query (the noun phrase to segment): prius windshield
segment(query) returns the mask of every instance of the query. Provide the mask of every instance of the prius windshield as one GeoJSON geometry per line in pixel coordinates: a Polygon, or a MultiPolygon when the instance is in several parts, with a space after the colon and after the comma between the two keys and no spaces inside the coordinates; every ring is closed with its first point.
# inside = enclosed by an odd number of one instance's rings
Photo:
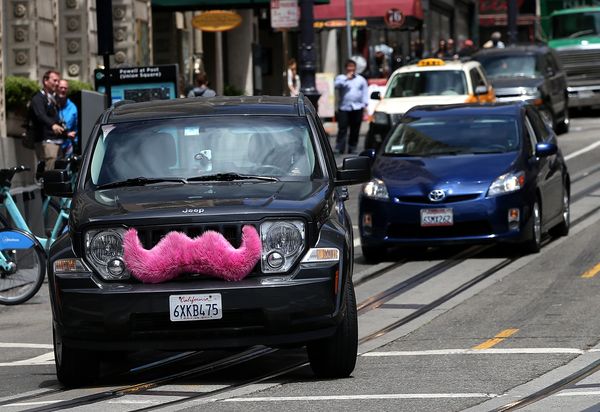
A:
{"type": "Polygon", "coordinates": [[[90,177],[96,186],[108,185],[133,179],[140,182],[167,181],[237,180],[252,177],[265,180],[285,180],[302,181],[322,177],[322,173],[314,147],[311,130],[307,120],[295,117],[253,116],[203,117],[151,120],[110,124],[102,126],[92,154],[90,177]]]}
{"type": "Polygon", "coordinates": [[[385,146],[383,154],[391,156],[423,156],[503,153],[515,151],[519,146],[519,136],[517,123],[514,117],[506,116],[480,116],[462,116],[424,117],[405,120],[394,129],[385,146]]]}

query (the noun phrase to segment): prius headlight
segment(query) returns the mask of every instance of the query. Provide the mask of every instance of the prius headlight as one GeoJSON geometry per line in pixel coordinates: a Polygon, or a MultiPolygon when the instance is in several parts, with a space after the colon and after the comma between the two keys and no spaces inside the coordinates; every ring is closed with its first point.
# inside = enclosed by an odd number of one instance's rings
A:
{"type": "Polygon", "coordinates": [[[363,186],[363,196],[374,199],[385,200],[389,199],[389,195],[385,183],[380,179],[374,178],[363,186]]]}
{"type": "Polygon", "coordinates": [[[518,172],[516,173],[509,173],[502,175],[495,179],[488,189],[488,196],[496,196],[504,194],[513,192],[521,189],[525,182],[525,176],[524,172],[518,172]]]}
{"type": "Polygon", "coordinates": [[[303,221],[292,220],[290,221],[270,221],[262,223],[260,227],[260,231],[262,246],[261,266],[263,273],[275,273],[287,271],[295,262],[304,250],[305,238],[305,227],[303,221]]]}
{"type": "Polygon", "coordinates": [[[107,280],[117,280],[126,279],[130,277],[129,271],[125,269],[123,262],[123,237],[126,230],[122,228],[94,230],[86,232],[85,237],[85,253],[88,261],[96,270],[100,276],[107,280]]]}

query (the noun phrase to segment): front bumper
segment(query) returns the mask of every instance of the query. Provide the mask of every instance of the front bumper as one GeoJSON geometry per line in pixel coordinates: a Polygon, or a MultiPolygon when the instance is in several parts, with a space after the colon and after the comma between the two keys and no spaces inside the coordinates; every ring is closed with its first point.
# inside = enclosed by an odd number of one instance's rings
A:
{"type": "Polygon", "coordinates": [[[518,242],[528,239],[531,213],[530,201],[526,192],[519,191],[512,194],[494,197],[479,197],[471,200],[439,204],[423,203],[406,203],[395,200],[382,201],[361,197],[359,212],[359,225],[362,244],[368,247],[384,246],[398,244],[429,245],[460,244],[472,244],[501,241],[518,242]],[[421,209],[451,208],[453,212],[453,226],[444,226],[422,227],[420,221],[421,209]],[[520,212],[520,219],[517,227],[510,228],[508,222],[508,211],[512,208],[518,208],[520,212]],[[365,214],[370,216],[371,226],[365,225],[365,214]]]}
{"type": "Polygon", "coordinates": [[[239,282],[230,282],[208,279],[189,281],[174,281],[161,284],[104,283],[94,274],[50,275],[55,323],[67,346],[98,350],[138,350],[147,349],[180,350],[208,348],[239,347],[259,344],[272,345],[300,343],[333,335],[342,316],[341,299],[334,291],[335,272],[340,269],[337,262],[326,267],[321,264],[302,264],[292,277],[264,276],[247,278],[239,282]],[[218,293],[222,296],[223,318],[216,320],[172,322],[169,315],[169,296],[173,295],[218,293]]]}
{"type": "Polygon", "coordinates": [[[570,86],[567,88],[569,99],[569,107],[580,107],[595,106],[600,105],[600,85],[595,86],[570,86]]]}

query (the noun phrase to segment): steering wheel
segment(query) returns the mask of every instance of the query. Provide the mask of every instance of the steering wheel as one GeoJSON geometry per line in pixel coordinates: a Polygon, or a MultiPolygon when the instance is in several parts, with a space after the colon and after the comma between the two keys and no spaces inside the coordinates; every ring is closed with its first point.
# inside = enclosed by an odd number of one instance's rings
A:
{"type": "Polygon", "coordinates": [[[285,175],[288,173],[284,169],[278,166],[270,164],[262,164],[256,168],[257,172],[257,173],[262,174],[264,173],[268,175],[285,175]]]}

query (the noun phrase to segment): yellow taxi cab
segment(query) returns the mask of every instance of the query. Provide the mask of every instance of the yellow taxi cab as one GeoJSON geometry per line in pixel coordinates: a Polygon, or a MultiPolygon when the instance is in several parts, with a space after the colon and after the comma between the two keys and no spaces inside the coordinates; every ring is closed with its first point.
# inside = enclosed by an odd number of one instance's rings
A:
{"type": "Polygon", "coordinates": [[[399,121],[403,114],[413,107],[420,105],[432,105],[486,102],[494,102],[496,99],[494,91],[480,63],[476,61],[468,61],[464,62],[457,60],[447,61],[435,58],[427,58],[419,61],[415,64],[404,66],[393,72],[386,84],[384,93],[375,92],[371,95],[371,99],[380,99],[371,118],[365,148],[377,148],[383,140],[392,126],[399,121]]]}

